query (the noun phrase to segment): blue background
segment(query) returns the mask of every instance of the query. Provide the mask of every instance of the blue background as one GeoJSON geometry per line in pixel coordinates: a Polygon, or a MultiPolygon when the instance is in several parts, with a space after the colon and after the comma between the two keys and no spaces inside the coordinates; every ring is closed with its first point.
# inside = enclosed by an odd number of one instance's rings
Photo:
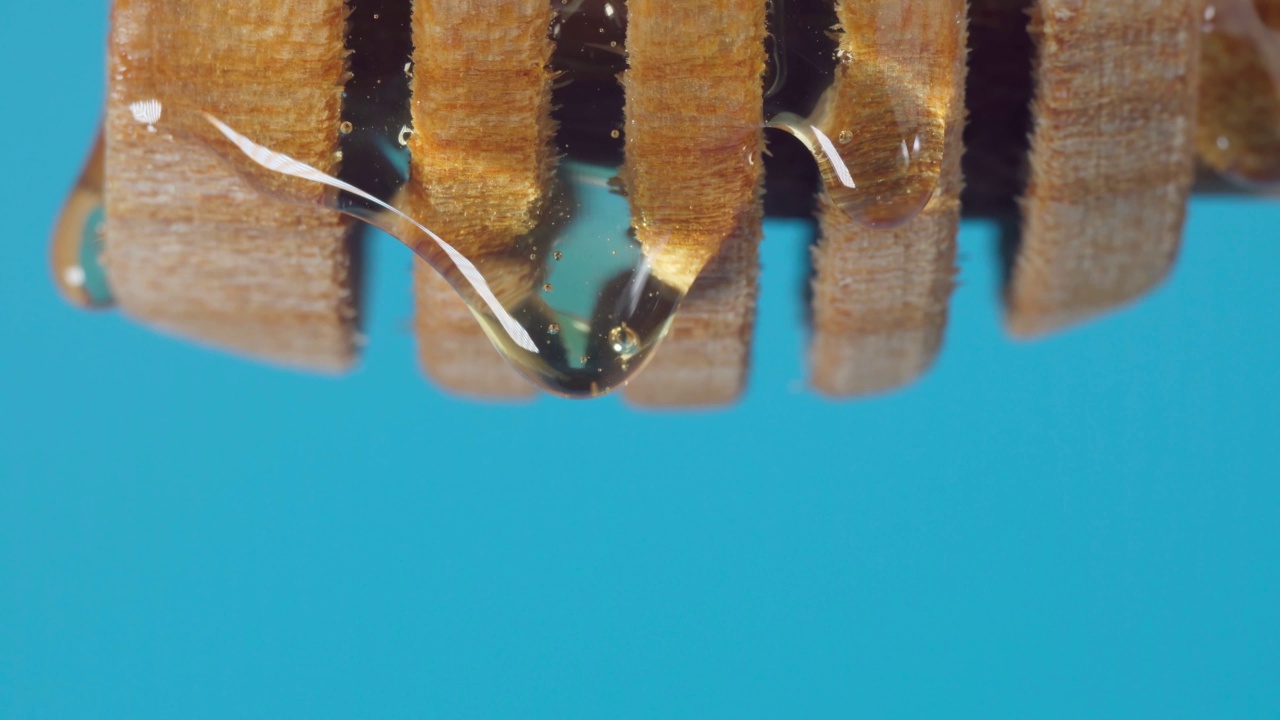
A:
{"type": "Polygon", "coordinates": [[[384,238],[373,239],[371,341],[359,370],[337,381],[281,372],[160,338],[116,315],[79,314],[56,298],[45,266],[47,233],[88,145],[102,99],[104,8],[94,1],[7,2],[0,30],[0,66],[8,68],[0,200],[7,225],[0,264],[0,718],[433,717],[437,718],[876,717],[1280,717],[1280,461],[1277,205],[1217,198],[1193,205],[1184,254],[1172,281],[1137,307],[1041,343],[1013,344],[1000,331],[993,228],[969,223],[962,234],[962,278],[946,349],[934,373],[908,391],[855,404],[826,402],[803,389],[803,233],[775,224],[764,246],[764,297],[749,395],[732,411],[667,414],[635,411],[615,399],[490,407],[453,400],[424,383],[413,364],[407,251],[384,238]]]}

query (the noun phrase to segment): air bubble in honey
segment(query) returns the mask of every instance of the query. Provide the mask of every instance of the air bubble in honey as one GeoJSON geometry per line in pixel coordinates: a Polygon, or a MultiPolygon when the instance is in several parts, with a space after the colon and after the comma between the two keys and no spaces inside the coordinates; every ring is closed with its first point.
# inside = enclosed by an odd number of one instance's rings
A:
{"type": "Polygon", "coordinates": [[[609,343],[612,350],[623,360],[628,360],[639,351],[639,339],[636,333],[625,322],[610,330],[609,337],[609,343]]]}

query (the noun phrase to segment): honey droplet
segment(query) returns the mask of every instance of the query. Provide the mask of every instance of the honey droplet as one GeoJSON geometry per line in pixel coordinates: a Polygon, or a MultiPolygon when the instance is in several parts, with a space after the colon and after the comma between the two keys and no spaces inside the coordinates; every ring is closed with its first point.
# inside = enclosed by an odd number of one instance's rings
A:
{"type": "Polygon", "coordinates": [[[167,116],[164,131],[200,141],[228,161],[239,175],[262,192],[291,203],[323,205],[368,222],[401,241],[445,277],[468,304],[488,337],[517,370],[544,390],[568,397],[590,397],[613,391],[641,369],[665,335],[680,301],[692,280],[677,286],[654,273],[652,261],[668,250],[643,247],[631,230],[631,215],[627,199],[611,191],[609,182],[618,170],[563,161],[560,172],[565,193],[552,199],[552,208],[545,213],[546,226],[488,252],[468,253],[460,240],[441,236],[396,205],[255,142],[214,116],[177,108],[167,116]],[[587,363],[574,362],[583,356],[597,360],[587,363]]]}
{"type": "Polygon", "coordinates": [[[50,247],[51,270],[56,287],[67,301],[81,308],[90,309],[111,307],[114,302],[100,259],[105,220],[103,197],[104,144],[100,130],[82,173],[67,199],[53,232],[50,247]]]}
{"type": "Polygon", "coordinates": [[[1219,0],[1206,7],[1200,69],[1200,109],[1196,137],[1197,149],[1202,160],[1221,175],[1244,188],[1280,186],[1280,36],[1275,32],[1280,25],[1280,5],[1272,0],[1219,0]]]}
{"type": "Polygon", "coordinates": [[[353,130],[353,126],[351,122],[347,121],[342,121],[339,126],[339,130],[342,135],[349,135],[353,130]]]}
{"type": "Polygon", "coordinates": [[[854,221],[871,228],[893,228],[911,220],[923,209],[937,188],[941,175],[948,116],[954,99],[955,54],[962,51],[964,0],[939,0],[939,11],[902,16],[897,0],[867,0],[837,5],[842,31],[833,80],[810,113],[779,112],[766,125],[790,133],[804,144],[816,162],[827,196],[854,221]]]}

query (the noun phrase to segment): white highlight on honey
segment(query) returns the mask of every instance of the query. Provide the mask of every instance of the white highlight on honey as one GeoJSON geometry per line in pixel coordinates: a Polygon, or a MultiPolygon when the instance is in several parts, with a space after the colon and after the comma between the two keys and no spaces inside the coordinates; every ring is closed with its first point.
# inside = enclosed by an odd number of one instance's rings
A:
{"type": "Polygon", "coordinates": [[[155,125],[162,117],[163,109],[162,104],[155,99],[132,102],[129,106],[130,113],[136,122],[147,125],[150,132],[155,132],[155,125]]]}
{"type": "Polygon", "coordinates": [[[83,268],[79,266],[71,266],[64,269],[63,274],[63,279],[66,284],[72,287],[82,287],[86,280],[86,274],[83,268]]]}
{"type": "Polygon", "coordinates": [[[830,138],[817,126],[809,125],[813,132],[824,153],[830,162],[841,183],[847,188],[856,188],[856,184],[848,167],[830,138]]]}

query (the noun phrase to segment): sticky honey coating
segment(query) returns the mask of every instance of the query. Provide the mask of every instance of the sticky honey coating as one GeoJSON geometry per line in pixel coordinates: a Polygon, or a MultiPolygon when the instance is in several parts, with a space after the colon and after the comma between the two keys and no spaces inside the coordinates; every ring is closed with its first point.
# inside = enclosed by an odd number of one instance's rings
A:
{"type": "Polygon", "coordinates": [[[1205,9],[1201,60],[1200,113],[1196,134],[1197,150],[1203,161],[1223,176],[1245,187],[1258,186],[1273,187],[1280,183],[1280,34],[1280,0],[1213,0],[1205,9]]]}
{"type": "Polygon", "coordinates": [[[962,0],[943,0],[925,5],[913,0],[861,0],[837,3],[839,41],[833,82],[807,115],[786,111],[770,119],[769,126],[791,133],[808,147],[817,162],[825,190],[834,205],[856,222],[872,228],[896,228],[918,215],[938,187],[945,147],[946,123],[954,92],[955,56],[963,51],[965,4],[962,0]]]}

